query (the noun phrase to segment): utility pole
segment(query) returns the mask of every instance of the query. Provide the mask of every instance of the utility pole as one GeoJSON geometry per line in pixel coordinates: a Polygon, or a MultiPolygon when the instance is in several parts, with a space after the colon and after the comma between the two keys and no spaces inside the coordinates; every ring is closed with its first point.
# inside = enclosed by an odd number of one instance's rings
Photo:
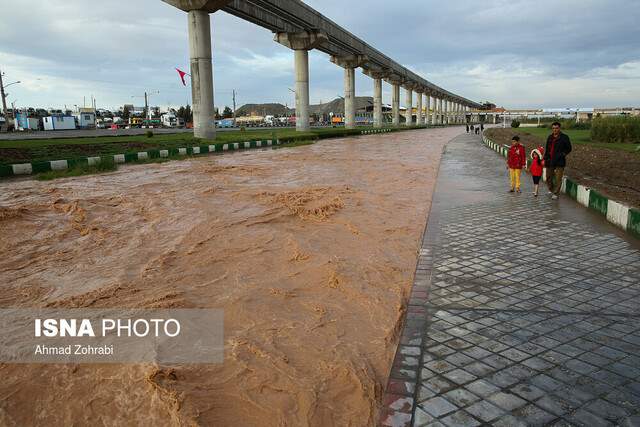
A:
{"type": "Polygon", "coordinates": [[[150,121],[150,112],[148,106],[148,95],[146,91],[145,91],[144,95],[145,103],[145,110],[147,117],[148,124],[150,121]]]}
{"type": "Polygon", "coordinates": [[[5,94],[4,87],[2,79],[2,73],[0,69],[0,95],[2,99],[2,103],[3,111],[6,117],[7,113],[6,96],[5,94]]]}
{"type": "MultiPolygon", "coordinates": [[[[152,120],[151,119],[150,108],[149,110],[148,100],[151,95],[161,93],[158,91],[154,91],[150,93],[146,91],[144,92],[145,108],[145,114],[148,121],[152,120]]],[[[140,96],[135,96],[135,95],[131,97],[133,98],[142,97],[140,96]]]]}
{"type": "Polygon", "coordinates": [[[233,106],[233,125],[235,128],[236,124],[236,94],[235,89],[232,90],[233,106]]]}

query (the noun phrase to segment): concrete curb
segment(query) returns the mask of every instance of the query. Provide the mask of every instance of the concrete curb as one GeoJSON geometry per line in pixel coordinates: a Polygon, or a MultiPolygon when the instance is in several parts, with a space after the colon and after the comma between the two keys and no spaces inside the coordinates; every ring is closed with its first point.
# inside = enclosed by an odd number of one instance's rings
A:
{"type": "MultiPolygon", "coordinates": [[[[619,202],[612,200],[601,194],[594,189],[579,184],[567,176],[564,176],[561,191],[585,207],[589,208],[605,216],[608,221],[630,234],[640,238],[640,210],[629,207],[619,202]]],[[[485,145],[495,151],[503,157],[507,157],[508,147],[499,145],[482,134],[482,140],[485,145]]],[[[542,179],[546,182],[546,169],[542,179]]],[[[527,167],[531,163],[527,158],[527,167]]]]}
{"type": "Polygon", "coordinates": [[[260,140],[248,141],[240,143],[224,143],[186,147],[155,150],[91,157],[84,157],[73,159],[36,162],[6,165],[0,165],[0,177],[7,177],[21,175],[27,175],[37,173],[67,169],[79,164],[95,165],[106,159],[112,159],[116,164],[125,163],[134,163],[138,161],[156,158],[165,158],[171,156],[202,155],[210,153],[255,148],[263,148],[284,143],[278,140],[268,139],[270,140],[260,140]]]}
{"type": "MultiPolygon", "coordinates": [[[[47,161],[5,165],[0,165],[0,178],[14,176],[35,174],[44,172],[69,169],[78,164],[85,164],[94,165],[100,163],[103,159],[112,158],[115,163],[134,163],[138,161],[156,158],[164,158],[177,155],[199,155],[256,148],[262,148],[289,143],[285,137],[283,141],[277,139],[259,140],[231,143],[221,143],[189,147],[154,150],[92,157],[83,157],[72,159],[47,161]]],[[[423,127],[412,127],[410,128],[386,128],[361,130],[360,135],[378,134],[402,130],[412,130],[419,129],[423,127]]],[[[333,136],[335,137],[352,136],[347,134],[333,136]]]]}

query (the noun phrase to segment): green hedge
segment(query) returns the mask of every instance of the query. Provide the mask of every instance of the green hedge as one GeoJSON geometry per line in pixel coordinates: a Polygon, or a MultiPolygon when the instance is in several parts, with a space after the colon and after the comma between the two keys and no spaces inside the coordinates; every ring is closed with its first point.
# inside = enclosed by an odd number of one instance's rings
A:
{"type": "Polygon", "coordinates": [[[640,238],[640,211],[633,209],[629,209],[629,215],[627,231],[635,235],[640,238]]]}
{"type": "Polygon", "coordinates": [[[614,117],[598,118],[593,120],[591,130],[591,139],[596,142],[609,143],[640,143],[640,117],[635,117],[618,116],[614,117]]]}

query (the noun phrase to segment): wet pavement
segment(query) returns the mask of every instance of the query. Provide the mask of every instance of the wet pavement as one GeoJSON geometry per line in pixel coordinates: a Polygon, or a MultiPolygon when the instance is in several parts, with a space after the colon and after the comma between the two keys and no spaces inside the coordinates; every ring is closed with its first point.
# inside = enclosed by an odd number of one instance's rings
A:
{"type": "Polygon", "coordinates": [[[503,159],[482,145],[479,136],[462,135],[449,142],[442,160],[434,199],[420,254],[406,322],[387,388],[381,420],[383,425],[446,426],[541,426],[545,425],[606,426],[640,426],[640,243],[567,197],[553,202],[541,188],[541,197],[533,198],[531,176],[523,175],[523,194],[508,193],[508,176],[503,159]]]}

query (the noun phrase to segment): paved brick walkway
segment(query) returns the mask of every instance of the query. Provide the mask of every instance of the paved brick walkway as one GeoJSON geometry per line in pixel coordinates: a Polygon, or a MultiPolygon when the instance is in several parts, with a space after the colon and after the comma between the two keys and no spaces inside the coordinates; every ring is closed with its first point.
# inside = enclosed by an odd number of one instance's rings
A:
{"type": "Polygon", "coordinates": [[[449,143],[441,165],[435,197],[418,264],[405,327],[387,389],[381,424],[401,426],[474,426],[481,425],[514,426],[571,425],[592,427],[613,425],[640,426],[640,244],[599,217],[566,197],[555,203],[545,195],[536,199],[531,194],[531,178],[523,175],[524,193],[509,194],[504,160],[482,145],[477,136],[463,135],[449,143]]]}

